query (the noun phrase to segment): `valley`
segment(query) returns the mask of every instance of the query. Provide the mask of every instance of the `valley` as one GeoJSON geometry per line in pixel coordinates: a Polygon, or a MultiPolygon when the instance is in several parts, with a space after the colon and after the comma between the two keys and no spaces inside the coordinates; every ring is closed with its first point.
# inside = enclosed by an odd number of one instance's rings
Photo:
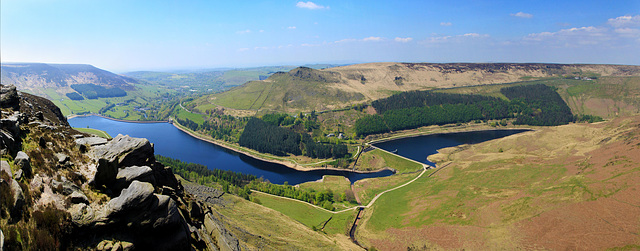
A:
{"type": "MultiPolygon", "coordinates": [[[[380,72],[366,64],[317,70],[303,67],[275,73],[263,80],[255,80],[216,94],[180,91],[180,77],[146,72],[133,74],[157,81],[137,80],[123,97],[66,99],[50,88],[43,91],[78,130],[106,138],[120,133],[149,138],[156,148],[157,159],[174,170],[183,184],[213,210],[208,217],[224,229],[214,238],[250,249],[303,247],[302,243],[315,243],[305,248],[325,249],[330,247],[344,249],[373,248],[385,250],[412,249],[496,249],[524,247],[553,249],[570,246],[582,237],[555,232],[566,240],[554,246],[539,243],[541,228],[565,209],[579,206],[594,207],[588,214],[600,215],[608,209],[600,206],[612,199],[633,205],[629,198],[635,188],[629,183],[637,174],[634,157],[640,150],[636,147],[640,89],[639,70],[628,66],[558,65],[550,68],[537,65],[400,64],[407,69],[387,64],[375,64],[384,72],[392,69],[402,76],[389,83],[376,77],[380,72]],[[439,150],[427,160],[402,156],[409,150],[396,146],[383,151],[378,142],[437,135],[502,129],[532,130],[479,143],[475,141],[439,150]],[[450,76],[437,84],[408,84],[407,79],[431,78],[434,69],[450,76]],[[264,135],[280,135],[295,147],[259,144],[274,141],[264,135]],[[346,74],[364,74],[358,84],[371,86],[356,92],[346,74]],[[126,121],[169,120],[173,123],[131,124],[126,121]],[[436,120],[415,115],[435,113],[444,108],[436,120]],[[235,181],[226,179],[235,172],[249,177],[235,181]],[[173,134],[184,134],[184,140],[175,141],[173,134]],[[104,117],[74,117],[78,115],[99,114],[104,117]],[[202,185],[217,192],[203,194],[202,185]],[[482,71],[485,79],[472,78],[482,71]],[[601,165],[596,158],[610,161],[601,165]],[[252,130],[251,143],[245,140],[252,130]],[[247,218],[253,211],[262,213],[247,218]],[[429,170],[424,163],[436,166],[429,170]],[[472,84],[459,84],[463,79],[472,84]],[[294,238],[290,229],[297,229],[294,238]]],[[[634,229],[619,222],[633,221],[634,207],[628,207],[620,217],[605,220],[616,229],[634,229]]],[[[565,221],[566,226],[589,229],[600,222],[565,221]]],[[[624,231],[616,235],[618,248],[634,242],[624,231]]],[[[593,248],[612,247],[610,241],[593,239],[588,245],[593,248]]],[[[192,75],[184,83],[202,81],[192,75]]],[[[563,213],[569,218],[582,216],[563,213]]]]}

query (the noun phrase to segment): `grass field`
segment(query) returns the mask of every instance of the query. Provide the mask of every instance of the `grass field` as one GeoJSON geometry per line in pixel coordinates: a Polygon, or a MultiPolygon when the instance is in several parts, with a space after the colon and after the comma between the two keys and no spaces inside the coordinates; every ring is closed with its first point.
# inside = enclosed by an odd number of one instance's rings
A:
{"type": "Polygon", "coordinates": [[[374,150],[362,153],[356,165],[356,169],[361,170],[378,170],[386,167],[391,168],[395,170],[401,174],[403,173],[421,171],[422,169],[422,164],[406,159],[379,149],[374,149],[374,150]]]}
{"type": "MultiPolygon", "coordinates": [[[[342,223],[346,223],[350,213],[340,214],[330,221],[325,228],[326,234],[320,231],[313,231],[309,225],[318,224],[329,219],[330,215],[314,212],[303,207],[297,207],[300,203],[292,201],[272,202],[268,198],[258,197],[264,205],[271,204],[277,208],[281,208],[282,212],[227,194],[223,197],[227,203],[223,206],[215,204],[213,209],[225,217],[227,228],[240,240],[248,245],[251,250],[355,250],[359,248],[351,243],[343,231],[344,227],[342,223]],[[308,220],[301,224],[298,219],[288,215],[289,213],[295,216],[302,215],[295,210],[289,209],[285,206],[291,206],[301,211],[315,214],[311,217],[302,217],[315,219],[314,221],[308,220]]],[[[251,195],[256,196],[257,192],[251,195]]]]}
{"type": "Polygon", "coordinates": [[[100,137],[108,139],[110,139],[112,138],[109,134],[104,131],[96,129],[88,128],[74,128],[75,130],[86,133],[94,135],[100,137]]]}
{"type": "Polygon", "coordinates": [[[280,212],[292,218],[310,228],[310,229],[314,227],[320,231],[326,221],[327,223],[323,230],[327,234],[346,234],[355,216],[355,210],[352,210],[336,214],[322,210],[301,202],[258,193],[252,193],[252,198],[257,198],[263,206],[267,207],[280,212]]]}
{"type": "Polygon", "coordinates": [[[204,118],[203,115],[194,113],[188,112],[183,109],[182,109],[179,105],[175,107],[173,114],[176,118],[183,119],[188,119],[200,125],[204,122],[204,118]]]}
{"type": "Polygon", "coordinates": [[[101,109],[111,104],[116,104],[110,110],[103,111],[103,115],[119,119],[132,120],[145,120],[144,113],[135,108],[146,108],[152,110],[158,110],[162,105],[163,96],[175,94],[175,91],[161,86],[155,86],[151,85],[139,84],[136,90],[127,91],[127,96],[122,97],[104,98],[77,100],[71,100],[65,95],[58,92],[63,90],[47,89],[43,90],[44,94],[60,108],[63,115],[68,116],[74,114],[99,113],[101,109]]]}
{"type": "Polygon", "coordinates": [[[636,116],[635,121],[617,119],[614,123],[606,122],[598,124],[572,124],[556,127],[540,128],[534,131],[460,148],[455,147],[442,149],[434,159],[440,164],[451,163],[432,177],[426,175],[406,186],[381,196],[371,208],[365,210],[357,235],[358,240],[365,245],[385,250],[405,249],[410,246],[452,249],[515,249],[529,245],[539,245],[545,249],[560,249],[578,242],[584,243],[584,247],[599,249],[637,243],[637,236],[626,233],[639,229],[637,224],[628,225],[625,219],[637,222],[637,190],[639,186],[634,183],[640,170],[637,164],[640,160],[639,147],[630,147],[640,141],[637,128],[640,118],[636,116]],[[608,231],[607,237],[589,235],[595,231],[608,231]]]}
{"type": "MultiPolygon", "coordinates": [[[[378,178],[358,180],[354,185],[357,196],[359,198],[362,205],[366,205],[379,193],[392,188],[396,187],[405,183],[415,178],[420,172],[411,173],[397,174],[390,176],[378,178]]],[[[387,196],[386,194],[383,196],[387,196]]]]}

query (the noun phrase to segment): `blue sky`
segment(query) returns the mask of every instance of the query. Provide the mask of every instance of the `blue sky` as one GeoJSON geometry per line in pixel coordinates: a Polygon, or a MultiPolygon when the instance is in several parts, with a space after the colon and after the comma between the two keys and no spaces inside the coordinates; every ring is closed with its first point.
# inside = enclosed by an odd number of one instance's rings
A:
{"type": "Polygon", "coordinates": [[[41,0],[1,0],[0,45],[2,62],[85,63],[116,72],[139,70],[156,70],[319,63],[353,63],[391,61],[414,62],[520,62],[640,64],[640,1],[547,1],[543,0],[523,1],[238,1],[151,1],[87,0],[69,1],[41,0]]]}

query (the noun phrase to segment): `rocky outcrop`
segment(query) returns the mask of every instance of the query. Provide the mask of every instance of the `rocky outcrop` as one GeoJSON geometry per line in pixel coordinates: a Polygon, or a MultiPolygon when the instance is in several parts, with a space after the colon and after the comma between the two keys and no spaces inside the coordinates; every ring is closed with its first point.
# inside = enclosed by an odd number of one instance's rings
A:
{"type": "Polygon", "coordinates": [[[23,207],[25,203],[25,198],[23,190],[15,179],[11,179],[10,181],[11,193],[13,196],[13,205],[11,211],[11,213],[12,217],[17,218],[21,215],[23,207]]]}
{"type": "Polygon", "coordinates": [[[151,201],[152,195],[153,197],[154,188],[152,184],[145,182],[134,181],[128,188],[122,190],[121,195],[109,201],[106,208],[105,215],[106,217],[110,217],[117,216],[120,214],[128,212],[134,209],[146,209],[148,205],[151,201]]]}
{"type": "Polygon", "coordinates": [[[75,140],[76,144],[81,145],[93,146],[102,145],[107,143],[107,139],[99,137],[86,137],[84,138],[80,138],[75,140]]]}
{"type": "Polygon", "coordinates": [[[17,167],[21,170],[25,176],[30,177],[32,176],[32,171],[29,156],[25,153],[21,151],[19,151],[14,159],[14,162],[17,167]]]}
{"type": "Polygon", "coordinates": [[[128,136],[119,135],[106,144],[97,146],[93,148],[91,154],[98,162],[95,176],[92,181],[96,186],[113,184],[116,180],[118,172],[118,168],[121,168],[136,165],[149,165],[155,162],[153,147],[147,139],[135,138],[128,136]]]}
{"type": "Polygon", "coordinates": [[[0,162],[0,172],[4,172],[8,174],[10,176],[8,177],[13,177],[13,172],[12,174],[11,168],[8,162],[3,160],[1,161],[0,162]]]}
{"type": "Polygon", "coordinates": [[[0,108],[13,107],[15,107],[19,105],[19,99],[17,90],[15,86],[11,85],[9,86],[0,86],[0,108]]]}
{"type": "Polygon", "coordinates": [[[151,183],[151,184],[155,184],[155,179],[153,175],[153,172],[151,168],[147,166],[130,166],[132,167],[120,168],[117,174],[116,179],[114,184],[115,190],[120,190],[129,186],[134,180],[151,183]]]}
{"type": "MultiPolygon", "coordinates": [[[[148,140],[120,135],[110,140],[92,137],[70,128],[63,114],[48,100],[2,86],[0,101],[0,152],[10,160],[0,162],[2,198],[10,198],[0,205],[0,213],[10,213],[11,218],[8,224],[25,228],[28,233],[22,241],[26,247],[34,247],[38,243],[45,243],[35,239],[35,233],[41,233],[56,239],[50,242],[60,249],[64,249],[139,250],[186,250],[204,246],[194,233],[199,229],[204,216],[198,204],[191,203],[171,169],[155,161],[153,146],[148,140]],[[59,220],[58,225],[65,226],[64,231],[54,232],[29,224],[19,223],[29,215],[34,216],[34,211],[53,210],[50,214],[35,214],[41,220],[59,220]],[[29,146],[23,148],[23,138],[29,146]],[[201,217],[195,220],[191,215],[201,217]],[[3,208],[6,203],[9,208],[3,208]]],[[[13,238],[11,243],[18,243],[13,238]]]]}
{"type": "Polygon", "coordinates": [[[2,111],[2,117],[0,120],[0,154],[4,155],[7,154],[11,155],[15,155],[21,143],[20,132],[21,134],[20,127],[21,121],[24,121],[22,114],[18,112],[9,113],[9,112],[2,111]]]}

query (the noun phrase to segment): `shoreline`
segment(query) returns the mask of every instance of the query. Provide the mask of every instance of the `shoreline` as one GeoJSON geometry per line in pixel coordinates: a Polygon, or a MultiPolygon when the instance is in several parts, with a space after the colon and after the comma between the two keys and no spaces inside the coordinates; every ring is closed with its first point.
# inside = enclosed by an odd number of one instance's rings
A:
{"type": "Polygon", "coordinates": [[[255,159],[267,162],[283,165],[294,170],[307,172],[308,171],[326,170],[347,172],[364,174],[371,173],[376,173],[388,170],[395,171],[387,167],[374,171],[363,171],[359,170],[343,169],[331,167],[323,168],[305,168],[298,164],[292,163],[289,161],[268,159],[254,155],[254,154],[239,150],[216,141],[202,137],[187,130],[173,123],[172,125],[179,130],[199,140],[207,142],[224,148],[233,151],[237,153],[242,154],[255,159]]]}
{"type": "Polygon", "coordinates": [[[426,136],[436,135],[449,134],[482,131],[487,131],[518,130],[531,131],[535,131],[535,129],[530,127],[524,128],[511,127],[509,128],[492,129],[472,128],[464,128],[468,130],[463,130],[451,132],[435,132],[437,133],[429,132],[425,132],[405,135],[401,135],[385,138],[372,140],[364,144],[366,145],[373,146],[373,144],[383,143],[386,142],[396,140],[426,136]]]}
{"type": "Polygon", "coordinates": [[[81,115],[74,114],[67,116],[66,119],[70,119],[78,117],[84,117],[95,116],[111,120],[120,122],[133,123],[139,123],[143,124],[148,123],[168,123],[171,121],[144,121],[126,120],[113,118],[102,115],[100,114],[91,113],[87,114],[81,115]]]}

